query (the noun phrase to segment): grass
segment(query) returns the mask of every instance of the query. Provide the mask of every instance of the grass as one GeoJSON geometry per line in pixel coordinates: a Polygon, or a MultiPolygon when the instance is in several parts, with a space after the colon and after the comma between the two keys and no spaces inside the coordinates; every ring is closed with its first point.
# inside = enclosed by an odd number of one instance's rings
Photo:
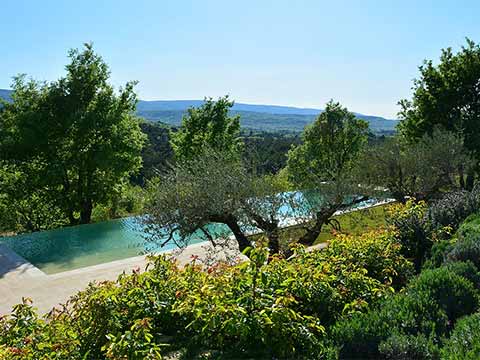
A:
{"type": "MultiPolygon", "coordinates": [[[[340,233],[357,235],[373,229],[380,229],[386,227],[386,210],[389,205],[381,205],[362,210],[354,211],[333,217],[340,222],[341,228],[340,233]]],[[[282,229],[280,243],[286,244],[302,236],[304,231],[299,224],[282,229]]],[[[329,225],[323,227],[322,231],[318,237],[314,244],[326,242],[334,237],[335,230],[329,225]]],[[[253,240],[257,239],[262,235],[252,235],[253,240]]]]}

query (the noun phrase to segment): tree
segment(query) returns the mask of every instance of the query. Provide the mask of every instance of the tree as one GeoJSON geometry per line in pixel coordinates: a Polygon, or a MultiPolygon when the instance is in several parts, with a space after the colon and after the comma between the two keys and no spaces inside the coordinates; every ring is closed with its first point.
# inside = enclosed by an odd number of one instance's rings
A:
{"type": "Polygon", "coordinates": [[[26,81],[25,76],[16,77],[13,84],[12,102],[4,104],[0,113],[0,152],[5,155],[5,160],[23,170],[31,163],[37,164],[35,170],[37,183],[29,186],[45,190],[45,201],[53,201],[61,208],[71,224],[90,222],[92,212],[94,205],[108,202],[110,196],[140,168],[141,164],[140,154],[145,136],[141,131],[138,120],[133,115],[137,100],[133,88],[135,83],[129,83],[116,94],[108,81],[110,75],[108,67],[101,57],[94,52],[91,44],[86,44],[83,51],[72,50],[68,53],[71,61],[66,67],[67,75],[52,83],[40,83],[33,81],[26,81]]]}
{"type": "Polygon", "coordinates": [[[250,196],[250,189],[248,185],[246,173],[241,163],[227,154],[204,148],[202,153],[193,159],[177,162],[172,169],[150,184],[151,195],[144,221],[147,231],[151,236],[151,240],[162,245],[174,240],[181,248],[189,243],[192,234],[199,232],[215,243],[213,229],[209,223],[225,224],[234,235],[241,251],[252,245],[241,226],[241,221],[239,211],[243,201],[250,196]]]}
{"type": "Polygon", "coordinates": [[[289,200],[289,193],[282,193],[283,185],[273,177],[257,177],[249,173],[239,158],[234,158],[228,153],[219,152],[205,147],[202,154],[190,160],[176,163],[171,170],[151,182],[149,186],[151,195],[144,220],[144,224],[152,242],[162,246],[172,241],[180,247],[186,247],[190,242],[193,235],[203,235],[215,245],[220,244],[216,239],[234,235],[240,251],[244,251],[248,247],[255,246],[247,235],[254,229],[261,230],[267,238],[271,255],[281,252],[279,239],[281,222],[290,215],[281,211],[289,200]]]}
{"type": "Polygon", "coordinates": [[[441,190],[463,187],[459,183],[463,177],[458,172],[469,171],[473,164],[472,158],[463,147],[463,139],[459,135],[436,128],[431,135],[425,134],[418,142],[410,144],[397,137],[392,138],[379,145],[370,147],[361,154],[357,169],[363,185],[370,187],[371,191],[388,189],[391,196],[401,203],[405,203],[410,196],[419,200],[428,200],[439,194],[441,190]]]}
{"type": "MultiPolygon", "coordinates": [[[[461,49],[458,53],[454,54],[451,48],[442,50],[439,65],[434,65],[432,61],[424,61],[423,65],[419,67],[420,78],[414,81],[413,88],[413,95],[411,100],[400,100],[399,105],[401,105],[399,130],[407,139],[413,142],[419,139],[426,133],[431,134],[436,126],[441,126],[447,130],[464,136],[465,147],[473,154],[476,160],[480,160],[480,47],[467,38],[467,45],[461,49]]],[[[470,176],[468,185],[471,187],[474,178],[470,176]]]]}
{"type": "Polygon", "coordinates": [[[345,108],[338,103],[330,101],[323,112],[318,116],[314,123],[307,127],[302,135],[303,143],[291,149],[288,154],[287,169],[290,180],[296,187],[302,189],[303,197],[306,201],[299,203],[307,205],[298,213],[305,214],[305,222],[303,226],[306,233],[298,240],[301,244],[312,245],[319,235],[324,224],[332,223],[332,217],[335,212],[363,200],[363,197],[357,195],[360,190],[353,176],[353,171],[358,154],[367,140],[368,125],[365,121],[358,119],[345,108]]]}
{"type": "Polygon", "coordinates": [[[241,150],[240,127],[239,116],[229,117],[228,114],[229,109],[233,106],[234,102],[229,100],[228,95],[215,101],[211,98],[206,98],[204,104],[197,108],[189,108],[187,115],[183,117],[180,129],[176,132],[171,132],[171,145],[173,149],[177,160],[182,161],[191,159],[202,153],[203,149],[207,146],[213,150],[222,151],[237,156],[241,150]]]}

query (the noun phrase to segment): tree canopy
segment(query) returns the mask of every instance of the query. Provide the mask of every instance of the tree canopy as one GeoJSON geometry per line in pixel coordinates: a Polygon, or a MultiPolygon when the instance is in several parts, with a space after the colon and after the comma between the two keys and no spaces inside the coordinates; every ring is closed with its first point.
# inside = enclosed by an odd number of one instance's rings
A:
{"type": "Polygon", "coordinates": [[[29,183],[25,190],[34,188],[43,190],[44,201],[53,201],[63,212],[71,224],[90,222],[93,206],[108,201],[112,195],[118,193],[131,174],[137,172],[141,165],[140,154],[145,138],[134,115],[137,98],[133,90],[135,83],[130,82],[116,94],[113,88],[108,82],[110,73],[107,65],[99,55],[95,53],[91,44],[86,44],[82,51],[76,49],[69,52],[70,63],[66,67],[66,75],[58,80],[50,83],[40,83],[21,76],[16,77],[13,84],[12,102],[3,104],[0,114],[0,150],[5,160],[18,171],[23,172],[29,183]]]}
{"type": "Polygon", "coordinates": [[[352,113],[338,103],[330,101],[323,112],[319,115],[313,124],[307,127],[302,135],[303,143],[291,149],[288,154],[287,167],[288,177],[295,187],[303,190],[307,208],[300,212],[308,214],[307,218],[315,220],[305,222],[305,235],[298,241],[311,246],[318,236],[324,224],[329,223],[334,213],[342,208],[360,200],[356,195],[360,189],[352,177],[357,156],[367,140],[368,130],[368,124],[364,121],[359,119],[352,113]]]}
{"type": "Polygon", "coordinates": [[[176,159],[180,161],[191,159],[201,154],[206,146],[213,150],[220,151],[238,156],[241,148],[240,129],[239,115],[231,117],[227,114],[234,103],[226,96],[215,101],[211,98],[206,98],[204,104],[198,108],[193,107],[189,108],[186,115],[182,118],[182,124],[178,131],[171,133],[171,145],[174,151],[176,159]]]}
{"type": "Polygon", "coordinates": [[[381,144],[368,147],[361,155],[357,166],[358,178],[364,187],[370,186],[372,193],[379,190],[388,189],[391,196],[400,202],[405,203],[408,197],[412,197],[418,200],[428,200],[440,195],[441,190],[447,189],[464,188],[462,172],[468,172],[474,163],[472,158],[463,146],[463,139],[460,135],[435,128],[431,134],[426,134],[414,144],[406,143],[401,137],[392,137],[381,144]]]}
{"type": "Polygon", "coordinates": [[[480,47],[471,40],[467,39],[467,43],[459,52],[455,53],[449,48],[442,50],[439,63],[435,65],[432,60],[427,60],[419,67],[420,75],[419,79],[414,80],[413,88],[413,95],[411,100],[403,100],[399,102],[401,107],[400,116],[402,121],[399,125],[400,132],[408,139],[412,141],[418,140],[426,133],[431,134],[436,126],[441,126],[447,130],[464,135],[466,148],[472,152],[478,161],[480,157],[480,47]]]}

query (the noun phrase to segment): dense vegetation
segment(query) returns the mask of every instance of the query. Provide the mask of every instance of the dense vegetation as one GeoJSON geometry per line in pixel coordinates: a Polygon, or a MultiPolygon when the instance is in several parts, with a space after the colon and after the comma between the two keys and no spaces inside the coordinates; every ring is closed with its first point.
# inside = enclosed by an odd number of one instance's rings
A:
{"type": "Polygon", "coordinates": [[[210,231],[209,223],[222,223],[236,241],[236,247],[248,257],[246,261],[205,263],[195,257],[184,268],[164,256],[152,256],[147,271],[121,275],[117,281],[91,284],[63,306],[40,318],[28,298],[14,308],[11,315],[0,318],[0,357],[16,359],[157,359],[161,358],[206,359],[252,358],[271,359],[478,359],[480,355],[480,186],[478,182],[478,96],[480,47],[470,41],[458,54],[445,50],[438,66],[428,61],[420,70],[421,78],[414,83],[413,101],[403,101],[401,131],[392,138],[372,138],[367,123],[333,100],[300,135],[273,138],[262,133],[246,139],[229,98],[210,99],[185,114],[178,129],[167,128],[134,118],[134,96],[130,84],[116,96],[107,82],[107,67],[88,45],[84,52],[72,51],[66,78],[45,86],[18,78],[12,100],[0,109],[2,159],[0,203],[2,227],[22,212],[12,206],[28,210],[40,224],[61,225],[69,219],[68,200],[74,222],[85,220],[84,201],[102,207],[138,211],[139,202],[145,205],[144,224],[154,242],[176,241],[180,246],[188,245],[191,233],[201,231],[220,248],[224,245],[210,231]],[[394,196],[399,202],[388,207],[384,228],[357,234],[343,234],[336,212],[368,198],[394,196]],[[257,162],[252,143],[283,149],[279,157],[257,162]],[[309,249],[328,224],[336,233],[323,250],[309,249]],[[285,214],[279,211],[287,206],[296,212],[299,223],[285,231],[285,214]],[[81,180],[91,172],[100,176],[95,192],[81,180]],[[35,142],[27,125],[46,136],[35,142]],[[65,187],[73,177],[77,186],[71,194],[65,187]],[[255,238],[247,235],[252,227],[262,231],[255,238]],[[63,197],[55,202],[49,192],[53,189],[63,197]],[[61,174],[62,165],[71,165],[68,159],[75,165],[61,174]],[[146,164],[139,174],[141,155],[146,164]]]}

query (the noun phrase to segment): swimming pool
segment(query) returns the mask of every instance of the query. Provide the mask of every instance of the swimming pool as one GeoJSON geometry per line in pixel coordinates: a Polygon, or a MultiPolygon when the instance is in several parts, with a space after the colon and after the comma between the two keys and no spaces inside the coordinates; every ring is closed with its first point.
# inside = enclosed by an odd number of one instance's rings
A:
{"type": "MultiPolygon", "coordinates": [[[[154,251],[167,251],[176,248],[175,243],[169,243],[161,248],[145,240],[147,235],[137,217],[128,217],[104,222],[68,227],[47,231],[24,234],[11,237],[0,238],[0,243],[5,245],[47,274],[51,274],[127,258],[154,251]]],[[[207,240],[199,233],[191,235],[189,244],[194,244],[207,240]]],[[[212,227],[224,228],[222,224],[212,225],[212,227]]]]}
{"type": "MultiPolygon", "coordinates": [[[[175,243],[169,243],[161,248],[159,246],[145,240],[148,235],[143,229],[138,217],[130,217],[98,223],[68,227],[47,231],[25,234],[9,237],[0,238],[0,243],[5,245],[47,274],[51,274],[127,258],[150,252],[168,251],[176,248],[175,243]]],[[[193,244],[206,241],[204,235],[199,232],[191,235],[188,243],[193,244]]],[[[218,233],[225,233],[226,227],[222,224],[209,224],[210,229],[218,233]]],[[[372,199],[356,206],[364,206],[373,204],[372,199]]],[[[280,212],[288,214],[290,210],[284,207],[280,212]]]]}

